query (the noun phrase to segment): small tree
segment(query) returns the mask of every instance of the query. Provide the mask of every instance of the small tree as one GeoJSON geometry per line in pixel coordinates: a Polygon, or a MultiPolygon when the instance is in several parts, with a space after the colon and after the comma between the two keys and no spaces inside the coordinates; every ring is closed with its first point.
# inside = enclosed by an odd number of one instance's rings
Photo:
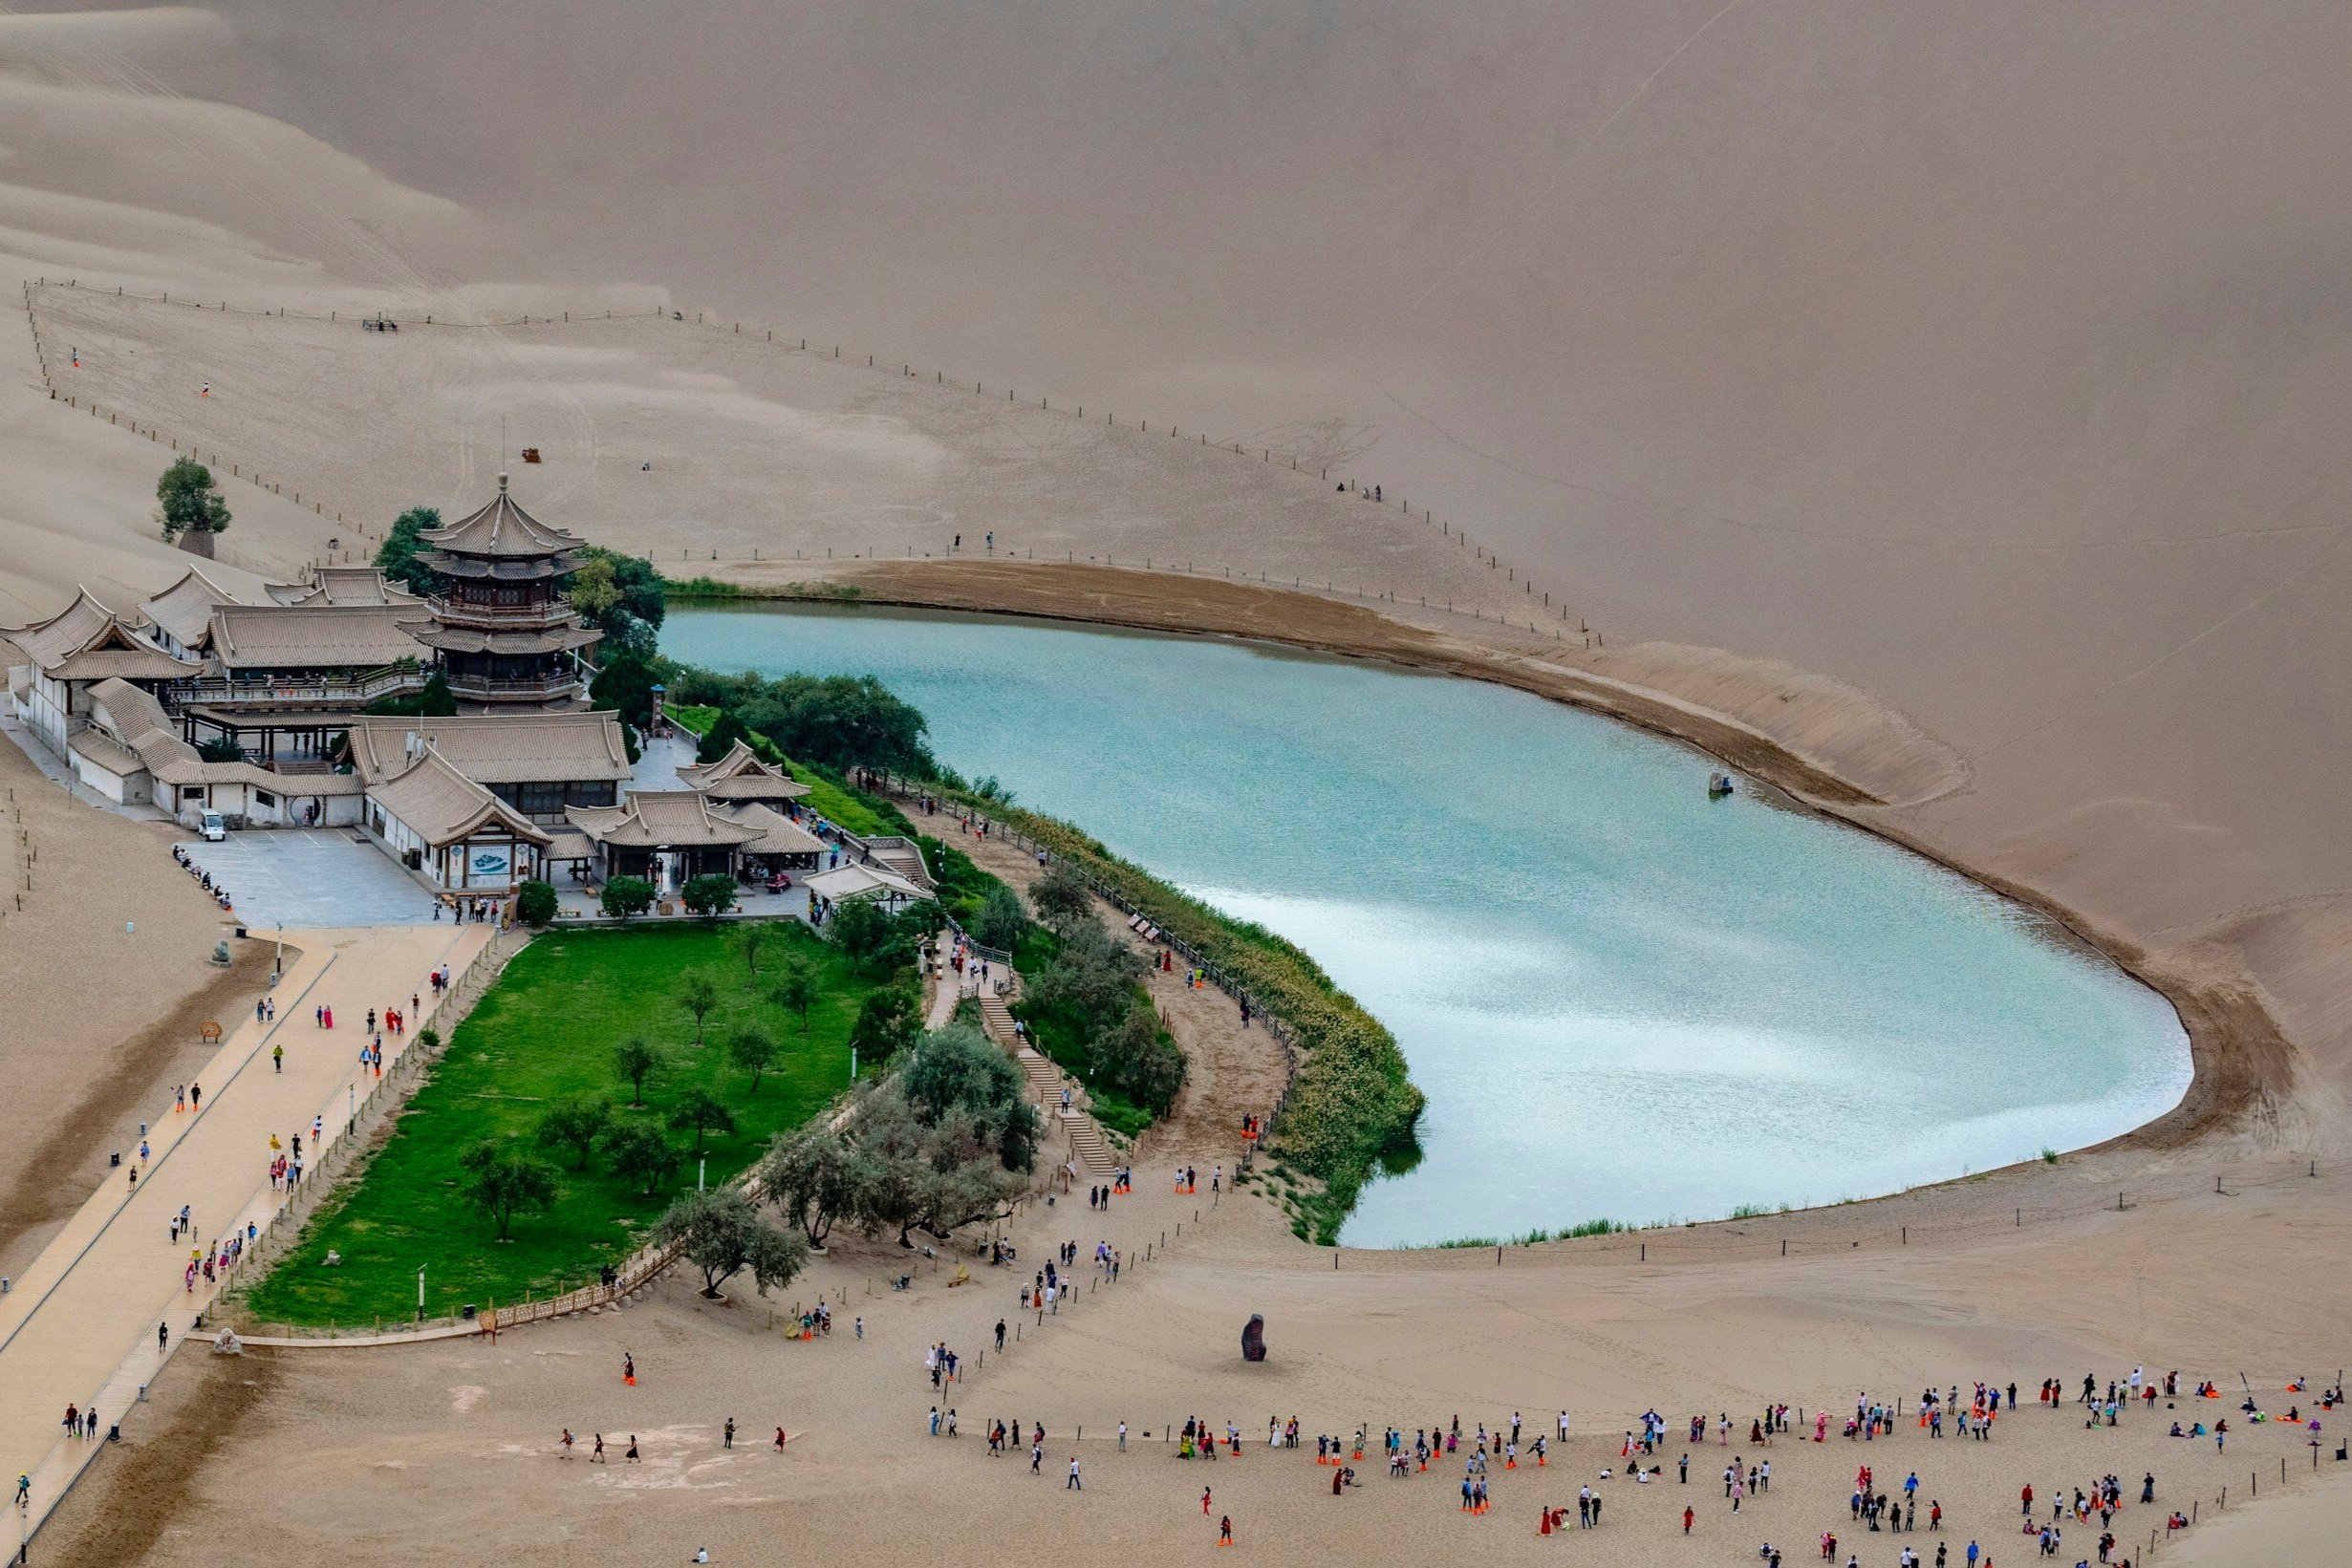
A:
{"type": "Polygon", "coordinates": [[[1074,862],[1066,857],[1055,859],[1044,874],[1029,888],[1029,899],[1043,919],[1057,926],[1087,915],[1092,909],[1092,892],[1074,862]]]}
{"type": "Polygon", "coordinates": [[[601,895],[600,904],[605,914],[624,919],[643,913],[653,906],[658,892],[652,883],[643,879],[626,876],[614,876],[608,880],[601,895]]]}
{"type": "Polygon", "coordinates": [[[598,1143],[613,1118],[610,1103],[600,1097],[579,1096],[557,1102],[540,1119],[535,1139],[541,1147],[567,1150],[572,1157],[572,1170],[583,1172],[588,1167],[598,1143]]]}
{"type": "Polygon", "coordinates": [[[893,917],[873,898],[851,899],[836,906],[830,924],[834,941],[852,962],[862,968],[883,968],[899,937],[893,917]]]}
{"type": "Polygon", "coordinates": [[[213,763],[240,762],[245,760],[245,748],[233,736],[223,735],[209,738],[198,742],[197,749],[202,761],[213,763]]]}
{"type": "Polygon", "coordinates": [[[703,1042],[703,1031],[707,1016],[716,1006],[718,999],[716,987],[706,976],[695,974],[687,976],[680,984],[678,993],[678,1003],[693,1017],[696,1029],[694,1044],[699,1048],[703,1042]]]}
{"type": "Polygon", "coordinates": [[[723,758],[738,741],[749,741],[749,735],[742,720],[730,709],[722,712],[698,747],[698,762],[703,763],[714,763],[723,758]]]}
{"type": "Polygon", "coordinates": [[[665,1064],[661,1053],[642,1036],[633,1035],[616,1046],[614,1055],[614,1066],[618,1075],[630,1083],[633,1092],[632,1106],[644,1106],[644,1086],[647,1081],[657,1075],[665,1064]]]}
{"type": "Polygon", "coordinates": [[[671,1130],[693,1134],[694,1141],[693,1153],[698,1158],[703,1153],[707,1136],[712,1133],[727,1134],[735,1131],[736,1122],[730,1110],[704,1090],[696,1088],[685,1091],[667,1120],[671,1130]]]}
{"type": "Polygon", "coordinates": [[[645,1196],[652,1196],[664,1179],[675,1170],[680,1156],[677,1148],[656,1128],[637,1122],[617,1122],[606,1131],[600,1148],[611,1171],[645,1196]]]}
{"type": "Polygon", "coordinates": [[[1000,883],[989,889],[972,924],[973,935],[983,945],[1008,952],[1017,946],[1027,924],[1026,914],[1019,897],[1011,889],[1000,883]]]}
{"type": "Polygon", "coordinates": [[[544,926],[550,923],[558,916],[558,899],[555,888],[547,882],[529,880],[522,884],[518,894],[517,913],[522,922],[534,926],[544,926]]]}
{"type": "Polygon", "coordinates": [[[870,993],[862,1001],[848,1042],[867,1064],[878,1066],[913,1040],[917,1022],[912,998],[901,987],[890,986],[870,993]]]}
{"type": "Polygon", "coordinates": [[[438,1049],[442,1043],[442,1037],[438,1029],[428,1026],[420,1030],[416,1038],[416,1044],[428,1053],[438,1049]]]}
{"type": "Polygon", "coordinates": [[[512,1221],[523,1212],[544,1212],[553,1205],[558,1185],[546,1166],[499,1143],[486,1138],[461,1158],[464,1178],[464,1189],[467,1199],[496,1225],[499,1241],[509,1240],[512,1221]]]}
{"type": "Polygon", "coordinates": [[[417,715],[424,717],[451,717],[457,715],[458,710],[444,675],[440,669],[435,669],[428,677],[424,686],[418,698],[417,715]]]}
{"type": "Polygon", "coordinates": [[[374,562],[390,580],[416,594],[430,594],[440,591],[435,573],[421,558],[427,548],[421,537],[422,530],[439,527],[442,520],[436,507],[414,507],[400,513],[395,520],[374,562]]]}
{"type": "Polygon", "coordinates": [[[209,469],[184,454],[165,469],[157,485],[159,507],[157,517],[166,540],[176,539],[182,532],[220,533],[229,525],[230,513],[209,469]]]}
{"type": "Polygon", "coordinates": [[[733,1065],[751,1074],[751,1092],[757,1093],[763,1074],[776,1062],[781,1047],[771,1035],[755,1025],[747,1025],[736,1031],[729,1041],[729,1056],[733,1065]]]}
{"type": "Polygon", "coordinates": [[[748,1196],[737,1187],[685,1195],[677,1200],[653,1229],[657,1243],[681,1242],[685,1258],[704,1273],[703,1296],[716,1299],[724,1283],[748,1267],[760,1295],[788,1283],[805,1267],[809,1247],[799,1235],[766,1223],[748,1196]]]}
{"type": "Polygon", "coordinates": [[[681,891],[681,901],[690,912],[706,917],[717,915],[734,907],[736,900],[736,883],[733,877],[723,873],[711,873],[696,876],[688,880],[681,891]]]}
{"type": "Polygon", "coordinates": [[[771,1000],[778,1006],[798,1016],[801,1033],[807,1033],[809,1011],[817,996],[817,985],[810,965],[794,959],[784,966],[770,994],[771,1000]]]}
{"type": "Polygon", "coordinates": [[[741,924],[737,929],[736,941],[745,959],[748,975],[757,977],[759,953],[778,932],[772,921],[751,920],[741,924]]]}
{"type": "Polygon", "coordinates": [[[820,1118],[777,1137],[758,1170],[760,1185],[771,1200],[801,1228],[811,1247],[822,1247],[836,1220],[858,1211],[856,1152],[848,1141],[820,1118]]]}

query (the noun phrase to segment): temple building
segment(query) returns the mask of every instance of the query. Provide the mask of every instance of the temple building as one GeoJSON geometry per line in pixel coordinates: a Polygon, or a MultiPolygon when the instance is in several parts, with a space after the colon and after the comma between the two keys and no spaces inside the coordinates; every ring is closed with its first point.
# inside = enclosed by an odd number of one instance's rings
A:
{"type": "Polygon", "coordinates": [[[510,498],[507,474],[499,475],[499,492],[491,502],[457,523],[420,535],[434,552],[422,559],[443,580],[443,592],[430,602],[432,624],[417,632],[417,640],[435,651],[450,694],[459,703],[508,710],[575,706],[583,699],[583,654],[602,637],[599,632],[585,627],[562,594],[568,579],[582,565],[577,536],[536,521],[510,498]]]}

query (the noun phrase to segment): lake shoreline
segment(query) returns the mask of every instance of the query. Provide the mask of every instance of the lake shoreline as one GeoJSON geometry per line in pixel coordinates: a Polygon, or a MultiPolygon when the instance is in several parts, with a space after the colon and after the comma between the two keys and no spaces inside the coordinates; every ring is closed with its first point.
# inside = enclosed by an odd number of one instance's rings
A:
{"type": "MultiPolygon", "coordinates": [[[[2118,1134],[2074,1148],[2066,1157],[2177,1150],[2228,1127],[2286,1080],[2287,1047],[2276,1022],[2246,986],[2151,953],[2030,886],[1980,869],[1886,817],[1883,798],[1734,719],[1694,711],[1692,704],[1510,650],[1471,643],[1357,606],[1293,591],[1096,568],[978,562],[899,564],[840,562],[836,575],[821,584],[747,582],[733,607],[755,608],[761,601],[956,612],[1254,642],[1502,686],[1608,717],[1692,748],[1767,784],[1802,809],[1891,845],[2043,918],[2163,1000],[2190,1042],[2190,1083],[2171,1108],[2118,1134]]],[[[2030,1158],[1993,1169],[2021,1172],[2043,1162],[2030,1158]]],[[[1983,1178],[1977,1171],[1903,1191],[1983,1178]]]]}

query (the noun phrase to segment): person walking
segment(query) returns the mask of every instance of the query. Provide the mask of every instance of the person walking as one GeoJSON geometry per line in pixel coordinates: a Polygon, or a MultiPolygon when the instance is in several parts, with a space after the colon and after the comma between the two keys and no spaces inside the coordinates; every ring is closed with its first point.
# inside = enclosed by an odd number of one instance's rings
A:
{"type": "Polygon", "coordinates": [[[1229,1515],[1220,1515],[1219,1537],[1218,1544],[1220,1548],[1233,1546],[1233,1531],[1232,1522],[1229,1515]]]}
{"type": "Polygon", "coordinates": [[[1069,1461],[1068,1478],[1066,1482],[1066,1490],[1083,1490],[1080,1462],[1074,1455],[1069,1461]]]}
{"type": "Polygon", "coordinates": [[[725,1421],[723,1429],[723,1448],[726,1450],[732,1449],[736,1432],[736,1422],[730,1415],[725,1421]]]}

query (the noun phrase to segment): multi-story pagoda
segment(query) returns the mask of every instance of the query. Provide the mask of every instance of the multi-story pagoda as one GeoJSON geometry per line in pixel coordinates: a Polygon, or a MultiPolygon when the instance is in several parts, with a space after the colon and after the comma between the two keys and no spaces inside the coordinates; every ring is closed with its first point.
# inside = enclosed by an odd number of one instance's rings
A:
{"type": "Polygon", "coordinates": [[[511,500],[502,472],[497,496],[487,505],[453,524],[420,535],[433,551],[423,560],[442,579],[443,592],[430,603],[432,625],[416,633],[419,640],[434,649],[450,693],[460,703],[498,708],[571,706],[582,700],[582,652],[599,640],[601,633],[584,627],[562,594],[568,578],[581,567],[578,537],[536,521],[511,500]]]}

